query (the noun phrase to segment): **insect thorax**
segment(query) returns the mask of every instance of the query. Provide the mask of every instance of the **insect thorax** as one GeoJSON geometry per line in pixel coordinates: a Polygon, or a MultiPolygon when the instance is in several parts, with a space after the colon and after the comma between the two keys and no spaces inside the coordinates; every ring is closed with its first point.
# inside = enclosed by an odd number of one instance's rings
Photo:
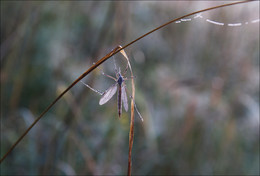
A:
{"type": "Polygon", "coordinates": [[[124,81],[121,75],[119,75],[119,77],[117,81],[117,83],[121,86],[123,81],[124,81]]]}

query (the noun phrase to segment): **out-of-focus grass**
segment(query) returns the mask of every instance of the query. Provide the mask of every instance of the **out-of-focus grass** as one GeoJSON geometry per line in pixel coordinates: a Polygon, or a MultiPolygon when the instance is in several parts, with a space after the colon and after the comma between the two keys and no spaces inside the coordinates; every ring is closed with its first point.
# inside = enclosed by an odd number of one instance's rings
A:
{"type": "MultiPolygon", "coordinates": [[[[131,60],[136,77],[136,103],[144,118],[144,124],[136,118],[133,154],[133,174],[259,174],[259,23],[251,23],[252,20],[259,19],[259,1],[202,13],[203,18],[194,18],[190,21],[171,25],[147,37],[126,50],[131,60]],[[206,22],[206,19],[227,23],[242,23],[242,26],[234,27],[217,25],[206,22]]],[[[58,94],[93,63],[117,45],[127,43],[155,27],[171,19],[199,9],[221,4],[221,2],[79,2],[55,1],[43,2],[15,2],[1,1],[1,157],[14,142],[58,94]]],[[[121,119],[117,119],[116,98],[102,106],[98,105],[99,96],[89,90],[79,83],[41,120],[6,159],[1,165],[1,174],[69,174],[125,174],[127,169],[129,120],[130,114],[124,112],[121,119]]],[[[84,80],[88,84],[103,91],[111,85],[110,80],[100,74],[102,70],[113,75],[113,64],[109,61],[84,80]]],[[[116,59],[120,59],[119,54],[116,59]]]]}

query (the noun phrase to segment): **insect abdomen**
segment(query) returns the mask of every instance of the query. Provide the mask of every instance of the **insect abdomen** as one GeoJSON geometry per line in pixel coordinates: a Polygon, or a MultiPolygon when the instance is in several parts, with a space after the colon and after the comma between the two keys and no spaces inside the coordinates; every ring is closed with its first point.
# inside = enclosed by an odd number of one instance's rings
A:
{"type": "Polygon", "coordinates": [[[121,97],[122,99],[121,94],[121,86],[117,86],[119,87],[118,94],[118,109],[119,119],[121,117],[122,107],[122,102],[121,99],[122,101],[121,97]]]}

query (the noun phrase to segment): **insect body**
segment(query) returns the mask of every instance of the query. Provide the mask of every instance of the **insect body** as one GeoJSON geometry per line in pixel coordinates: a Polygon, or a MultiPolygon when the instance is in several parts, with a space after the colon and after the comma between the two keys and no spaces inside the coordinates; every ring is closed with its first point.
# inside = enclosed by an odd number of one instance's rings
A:
{"type": "MultiPolygon", "coordinates": [[[[100,105],[102,105],[104,104],[111,99],[116,92],[118,87],[118,111],[119,117],[121,117],[122,111],[122,103],[124,106],[125,111],[128,111],[128,105],[126,91],[126,86],[124,81],[125,81],[123,76],[121,74],[119,70],[119,73],[116,74],[117,79],[112,77],[108,75],[105,76],[107,76],[115,80],[117,82],[113,85],[103,93],[103,95],[99,102],[100,105]]],[[[102,74],[106,75],[104,73],[102,74]]]]}
{"type": "MultiPolygon", "coordinates": [[[[128,111],[128,107],[127,92],[125,81],[125,80],[129,80],[123,76],[126,74],[128,68],[128,64],[126,67],[123,74],[121,74],[120,67],[118,72],[116,68],[116,63],[115,65],[115,68],[116,78],[113,77],[104,73],[102,73],[103,75],[108,77],[114,80],[116,82],[104,92],[101,92],[93,88],[81,81],[82,83],[93,91],[101,95],[102,96],[99,102],[100,105],[102,105],[108,102],[114,95],[117,91],[118,88],[118,93],[117,97],[118,101],[117,105],[118,107],[118,113],[119,117],[121,117],[122,111],[122,105],[123,105],[126,112],[128,111]]],[[[133,101],[134,103],[134,108],[135,106],[136,111],[143,122],[143,119],[136,106],[135,102],[133,101]]],[[[129,97],[133,100],[132,98],[132,96],[129,97]]]]}

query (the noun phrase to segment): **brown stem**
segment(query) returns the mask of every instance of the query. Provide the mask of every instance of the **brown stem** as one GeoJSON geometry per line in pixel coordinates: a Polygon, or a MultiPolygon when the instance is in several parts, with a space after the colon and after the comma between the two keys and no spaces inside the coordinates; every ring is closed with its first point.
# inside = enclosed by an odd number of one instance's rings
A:
{"type": "MultiPolygon", "coordinates": [[[[134,111],[135,105],[134,101],[135,97],[135,86],[134,79],[131,79],[132,92],[131,97],[131,118],[130,122],[129,139],[129,147],[128,162],[128,166],[127,175],[129,176],[131,175],[132,163],[132,151],[134,135],[134,111]]],[[[121,46],[119,46],[122,50],[120,52],[125,58],[127,61],[128,68],[130,69],[131,77],[134,77],[133,71],[128,57],[124,50],[123,50],[121,46]]]]}
{"type": "MultiPolygon", "coordinates": [[[[226,4],[221,5],[205,9],[190,13],[181,17],[174,19],[158,27],[143,35],[129,43],[122,47],[117,47],[101,59],[99,60],[80,76],[66,89],[43,111],[40,115],[31,125],[19,138],[11,147],[1,159],[0,162],[1,165],[2,162],[8,155],[16,146],[31,129],[51,108],[62,96],[76,84],[82,79],[86,76],[101,64],[112,56],[116,54],[120,51],[131,45],[139,40],[156,31],[172,23],[181,19],[198,13],[207,11],[215,9],[233,5],[250,2],[254,0],[245,0],[247,1],[242,1],[226,4]]],[[[132,114],[131,116],[131,124],[132,122],[132,114]]],[[[131,167],[129,173],[131,174],[131,167]]],[[[131,162],[130,165],[131,166],[131,162]]]]}

